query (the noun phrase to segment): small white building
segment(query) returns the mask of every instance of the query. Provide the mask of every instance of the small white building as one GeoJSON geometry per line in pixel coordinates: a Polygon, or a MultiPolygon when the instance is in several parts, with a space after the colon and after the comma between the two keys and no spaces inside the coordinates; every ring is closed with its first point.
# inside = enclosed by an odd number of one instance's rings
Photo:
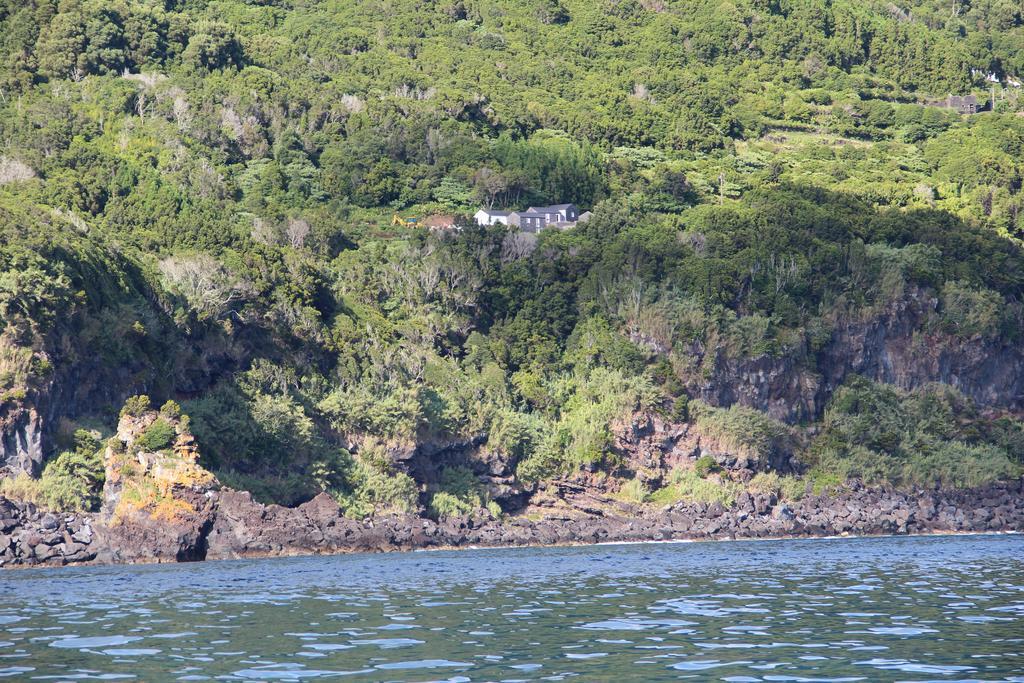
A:
{"type": "Polygon", "coordinates": [[[484,209],[480,209],[474,214],[474,218],[477,224],[483,226],[492,226],[496,224],[508,225],[509,216],[511,212],[507,211],[501,211],[484,209]]]}
{"type": "Polygon", "coordinates": [[[524,211],[501,211],[481,209],[474,214],[474,218],[477,224],[483,226],[491,226],[499,223],[511,227],[518,228],[522,231],[536,233],[548,226],[556,227],[560,229],[567,229],[576,225],[578,221],[584,221],[589,219],[591,215],[589,211],[580,213],[578,207],[573,204],[560,204],[551,206],[531,207],[524,211]]]}

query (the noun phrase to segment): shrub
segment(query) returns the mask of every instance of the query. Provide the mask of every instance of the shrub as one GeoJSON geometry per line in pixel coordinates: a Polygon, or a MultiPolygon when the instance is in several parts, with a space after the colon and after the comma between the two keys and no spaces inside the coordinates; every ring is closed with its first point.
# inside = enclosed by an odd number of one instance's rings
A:
{"type": "Polygon", "coordinates": [[[690,410],[698,430],[704,437],[714,441],[719,448],[746,459],[755,467],[766,468],[787,455],[791,447],[791,435],[787,426],[757,410],[737,405],[726,409],[713,407],[699,400],[690,401],[690,410]]]}
{"type": "Polygon", "coordinates": [[[1010,458],[1014,460],[1017,464],[1024,465],[1024,420],[1017,419],[1009,416],[1003,416],[992,421],[987,425],[986,434],[986,440],[1005,451],[1010,458]]]}
{"type": "Polygon", "coordinates": [[[14,477],[3,478],[0,482],[0,495],[12,500],[38,505],[42,505],[43,499],[39,480],[35,479],[24,472],[20,472],[14,477]]]}
{"type": "Polygon", "coordinates": [[[955,335],[966,338],[978,335],[988,337],[999,334],[1002,312],[1006,303],[998,293],[987,289],[977,290],[962,282],[947,282],[942,289],[942,304],[943,308],[942,323],[946,330],[955,335]]]}
{"type": "Polygon", "coordinates": [[[1013,476],[1019,470],[1008,454],[1018,439],[1015,419],[989,420],[979,417],[971,402],[953,388],[943,385],[929,385],[910,392],[902,392],[893,387],[854,377],[838,390],[826,410],[822,431],[812,444],[808,456],[817,471],[842,479],[857,478],[869,483],[879,483],[931,485],[938,481],[948,486],[975,486],[998,479],[1013,476]]]}
{"type": "Polygon", "coordinates": [[[720,468],[714,458],[710,455],[703,455],[694,463],[694,471],[697,476],[703,479],[713,472],[717,472],[720,468]]]}
{"type": "Polygon", "coordinates": [[[688,421],[690,417],[689,403],[689,399],[686,395],[682,395],[675,398],[668,416],[673,422],[684,422],[688,421]]]}
{"type": "Polygon", "coordinates": [[[365,433],[375,435],[388,440],[410,440],[415,437],[417,429],[425,418],[419,392],[413,388],[390,388],[386,391],[378,392],[366,386],[356,385],[344,390],[337,390],[322,401],[318,406],[330,419],[333,427],[339,432],[345,434],[365,433]]]}
{"type": "Polygon", "coordinates": [[[487,445],[488,449],[502,456],[511,466],[531,456],[534,453],[542,439],[545,426],[544,421],[535,415],[508,410],[498,413],[489,429],[487,445]]]}
{"type": "Polygon", "coordinates": [[[615,420],[626,418],[636,410],[651,408],[658,401],[658,392],[647,376],[626,377],[620,371],[597,367],[587,375],[566,376],[551,384],[551,393],[564,395],[559,419],[547,432],[530,457],[520,463],[516,473],[525,481],[535,481],[562,472],[570,472],[584,465],[602,464],[608,454],[612,436],[609,425],[615,420]]]}
{"type": "Polygon", "coordinates": [[[431,497],[430,508],[431,513],[438,518],[455,515],[464,514],[483,507],[488,507],[490,502],[486,490],[470,469],[459,466],[442,469],[439,485],[439,490],[431,497]]]}
{"type": "Polygon", "coordinates": [[[139,417],[149,410],[151,406],[149,397],[145,395],[137,395],[128,398],[125,403],[120,412],[121,417],[129,416],[134,417],[139,417]]]}
{"type": "Polygon", "coordinates": [[[350,454],[342,449],[327,452],[312,462],[308,469],[309,475],[312,480],[321,491],[337,491],[344,490],[347,486],[347,475],[352,466],[352,460],[350,454]]]}
{"type": "Polygon", "coordinates": [[[418,506],[418,491],[415,481],[407,474],[400,472],[393,472],[380,466],[368,463],[362,455],[354,461],[349,480],[350,490],[342,493],[335,492],[334,496],[347,516],[354,518],[363,518],[378,513],[409,513],[415,511],[418,506]]]}
{"type": "Polygon", "coordinates": [[[937,480],[946,486],[966,488],[979,486],[989,482],[1019,475],[1019,469],[1013,465],[1003,450],[987,444],[973,445],[953,440],[927,452],[905,464],[901,476],[904,481],[922,484],[928,484],[937,480]]]}
{"type": "Polygon", "coordinates": [[[559,470],[564,468],[562,455],[565,448],[566,433],[555,429],[549,429],[533,453],[527,458],[520,462],[516,469],[516,476],[525,483],[534,483],[556,474],[559,470]]]}
{"type": "Polygon", "coordinates": [[[0,394],[0,404],[8,402],[15,403],[24,401],[27,396],[27,391],[23,388],[16,388],[14,389],[10,389],[0,394]]]}
{"type": "Polygon", "coordinates": [[[431,496],[430,509],[431,514],[437,518],[451,517],[469,513],[474,509],[471,505],[460,499],[456,496],[445,491],[438,491],[431,496]]]}
{"type": "Polygon", "coordinates": [[[160,414],[164,417],[170,419],[178,419],[181,415],[181,408],[174,400],[169,400],[163,404],[160,409],[160,414]]]}
{"type": "Polygon", "coordinates": [[[763,472],[755,475],[748,484],[748,490],[760,493],[773,493],[782,499],[794,501],[801,499],[805,494],[808,482],[804,479],[790,476],[781,476],[773,472],[763,472]]]}
{"type": "Polygon", "coordinates": [[[149,426],[135,441],[135,445],[144,451],[151,452],[159,451],[168,447],[172,444],[175,438],[176,434],[174,426],[164,417],[160,417],[149,426]]]}

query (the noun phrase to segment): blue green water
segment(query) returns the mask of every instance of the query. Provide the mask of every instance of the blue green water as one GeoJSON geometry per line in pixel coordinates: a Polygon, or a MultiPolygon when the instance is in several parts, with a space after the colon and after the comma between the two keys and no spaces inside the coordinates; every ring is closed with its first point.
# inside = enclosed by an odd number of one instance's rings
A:
{"type": "Polygon", "coordinates": [[[134,567],[91,567],[3,572],[0,576],[0,675],[26,680],[301,680],[319,678],[359,681],[658,681],[662,680],[787,681],[1024,681],[1024,536],[975,536],[639,545],[340,556],[134,567]]]}

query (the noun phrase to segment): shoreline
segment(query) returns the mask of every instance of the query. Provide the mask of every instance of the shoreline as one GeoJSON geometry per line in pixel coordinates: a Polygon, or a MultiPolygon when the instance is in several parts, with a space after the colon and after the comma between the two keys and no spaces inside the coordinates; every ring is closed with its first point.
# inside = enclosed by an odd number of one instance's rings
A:
{"type": "Polygon", "coordinates": [[[137,564],[402,551],[424,552],[450,550],[766,540],[827,539],[899,536],[986,534],[1018,534],[1024,531],[1024,479],[968,490],[901,491],[885,488],[860,487],[831,496],[809,495],[797,501],[780,500],[771,494],[744,494],[728,509],[719,503],[680,503],[660,509],[637,508],[634,514],[569,514],[557,511],[537,520],[520,517],[495,518],[485,511],[438,521],[412,515],[380,517],[359,521],[345,518],[334,500],[323,494],[296,508],[259,504],[248,493],[231,490],[192,492],[193,515],[172,521],[155,519],[143,513],[113,523],[101,513],[52,513],[0,499],[0,568],[101,564],[137,564]]]}
{"type": "Polygon", "coordinates": [[[974,531],[945,531],[941,530],[900,534],[894,533],[818,536],[797,535],[764,537],[705,538],[701,539],[689,538],[656,540],[583,542],[547,545],[530,544],[517,546],[460,546],[419,548],[410,550],[382,551],[383,553],[396,552],[437,552],[471,550],[501,550],[544,547],[594,547],[617,546],[672,545],[716,543],[747,542],[766,542],[799,540],[818,541],[865,539],[882,538],[910,538],[948,536],[1007,536],[1024,535],[1024,530],[1006,530],[974,531]]]}
{"type": "Polygon", "coordinates": [[[901,534],[891,533],[838,536],[816,536],[798,535],[771,537],[706,538],[702,539],[689,538],[654,540],[585,542],[572,542],[549,544],[529,543],[521,545],[489,546],[464,545],[438,546],[404,549],[398,548],[373,551],[342,549],[326,552],[297,552],[247,555],[239,557],[226,557],[210,558],[194,562],[168,562],[155,559],[116,563],[106,562],[83,562],[63,564],[18,564],[0,567],[0,571],[26,571],[37,570],[54,571],[76,567],[154,566],[158,565],[208,563],[302,558],[333,557],[356,555],[378,555],[483,551],[520,550],[543,548],[576,548],[737,543],[763,543],[785,541],[835,541],[865,539],[959,537],[1024,536],[1024,529],[973,531],[946,531],[942,530],[901,534]]]}

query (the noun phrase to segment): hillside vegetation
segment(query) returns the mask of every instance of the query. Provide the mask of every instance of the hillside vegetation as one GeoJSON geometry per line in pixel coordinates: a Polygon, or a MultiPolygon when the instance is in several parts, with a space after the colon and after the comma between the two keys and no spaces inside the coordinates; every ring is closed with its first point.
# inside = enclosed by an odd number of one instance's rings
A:
{"type": "MultiPolygon", "coordinates": [[[[205,465],[224,484],[291,505],[327,490],[354,516],[424,509],[441,516],[490,505],[514,510],[539,483],[564,478],[632,480],[638,469],[616,444],[622,425],[638,414],[708,430],[725,449],[762,463],[750,437],[787,440],[758,467],[837,486],[849,477],[905,485],[972,485],[1021,473],[1024,323],[1024,89],[1024,5],[1008,0],[936,2],[604,0],[0,0],[0,428],[8,461],[38,432],[46,462],[28,469],[65,488],[50,494],[22,477],[19,486],[37,500],[93,504],[97,444],[111,434],[124,401],[135,394],[181,403],[205,465]],[[590,222],[534,235],[468,225],[479,206],[516,209],[564,201],[594,211],[590,222]],[[876,339],[880,328],[922,364],[894,369],[842,358],[846,339],[876,339]],[[391,225],[393,217],[453,214],[469,227],[455,234],[391,225]],[[985,111],[968,117],[930,103],[973,92],[985,111]],[[785,391],[757,389],[765,368],[794,379],[785,391]]],[[[675,473],[673,486],[697,491],[692,472],[675,473]]]]}

